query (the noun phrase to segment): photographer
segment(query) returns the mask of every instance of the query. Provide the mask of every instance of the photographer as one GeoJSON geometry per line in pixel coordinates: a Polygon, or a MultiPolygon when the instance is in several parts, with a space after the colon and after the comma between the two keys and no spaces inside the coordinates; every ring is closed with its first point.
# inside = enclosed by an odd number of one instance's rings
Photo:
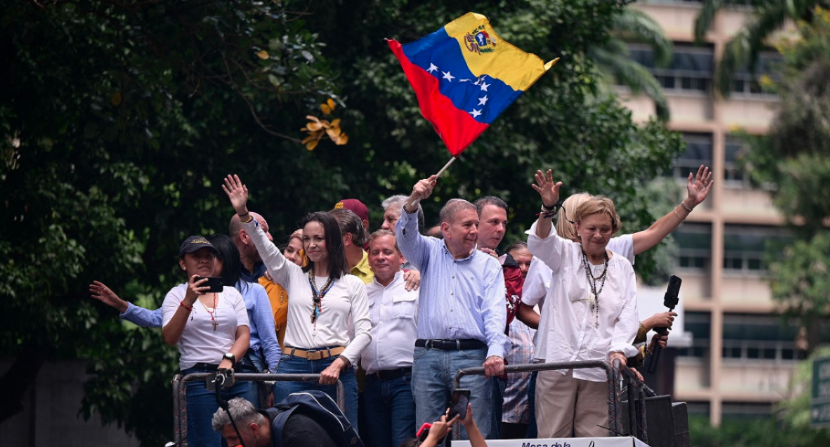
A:
{"type": "MultiPolygon", "coordinates": [[[[213,372],[219,369],[231,369],[248,350],[250,338],[249,321],[244,301],[238,290],[225,285],[220,292],[210,292],[207,277],[214,275],[218,250],[203,236],[191,236],[184,241],[179,251],[179,265],[186,274],[188,281],[175,287],[169,291],[162,305],[163,320],[162,335],[166,344],[179,346],[181,374],[213,372]]],[[[208,390],[204,381],[192,381],[187,383],[188,443],[195,446],[221,446],[221,437],[211,429],[211,417],[219,407],[214,392],[208,390]]],[[[238,382],[229,390],[222,390],[223,399],[244,396],[249,390],[249,382],[238,382]]]]}

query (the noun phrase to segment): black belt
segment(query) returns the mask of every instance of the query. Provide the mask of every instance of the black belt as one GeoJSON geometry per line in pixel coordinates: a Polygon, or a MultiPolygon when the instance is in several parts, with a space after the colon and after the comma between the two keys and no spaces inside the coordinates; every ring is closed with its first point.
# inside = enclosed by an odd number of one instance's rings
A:
{"type": "Polygon", "coordinates": [[[447,351],[452,350],[463,350],[487,348],[487,345],[482,341],[474,339],[462,339],[458,340],[444,339],[427,340],[423,339],[417,339],[415,343],[415,347],[423,347],[427,349],[443,350],[447,351]]]}
{"type": "Polygon", "coordinates": [[[412,369],[410,366],[405,368],[400,368],[391,370],[387,370],[377,371],[376,373],[368,374],[367,377],[375,378],[380,381],[387,381],[395,379],[412,374],[412,369]]]}
{"type": "Polygon", "coordinates": [[[196,363],[192,368],[204,370],[209,370],[213,371],[218,369],[219,365],[217,364],[200,363],[196,363]]]}

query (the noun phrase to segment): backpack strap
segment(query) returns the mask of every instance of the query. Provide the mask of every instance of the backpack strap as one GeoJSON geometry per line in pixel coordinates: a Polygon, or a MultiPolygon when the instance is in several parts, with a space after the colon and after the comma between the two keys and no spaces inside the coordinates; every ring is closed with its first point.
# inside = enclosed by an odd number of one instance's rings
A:
{"type": "Polygon", "coordinates": [[[275,447],[288,447],[283,445],[284,428],[288,419],[299,406],[294,405],[286,409],[278,414],[271,424],[272,438],[275,447]]]}

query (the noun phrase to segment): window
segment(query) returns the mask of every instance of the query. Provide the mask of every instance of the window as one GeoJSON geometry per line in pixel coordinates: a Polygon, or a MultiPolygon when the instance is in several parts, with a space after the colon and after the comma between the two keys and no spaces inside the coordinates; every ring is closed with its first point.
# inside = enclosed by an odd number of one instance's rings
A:
{"type": "Polygon", "coordinates": [[[734,94],[753,95],[765,94],[759,82],[760,77],[766,75],[774,79],[779,78],[777,66],[781,61],[781,55],[775,52],[763,52],[759,54],[754,73],[749,70],[748,67],[738,71],[734,74],[732,84],[731,90],[734,94]]]}
{"type": "Polygon", "coordinates": [[[686,149],[684,153],[674,161],[670,174],[673,177],[685,179],[690,172],[696,172],[700,165],[712,166],[713,154],[713,138],[711,134],[701,133],[682,133],[683,138],[686,143],[686,149]]]}
{"type": "Polygon", "coordinates": [[[710,91],[714,69],[714,62],[713,51],[711,47],[698,47],[679,44],[675,45],[670,65],[665,68],[656,66],[652,49],[642,44],[630,44],[629,48],[632,59],[649,69],[664,89],[671,91],[689,91],[706,92],[710,91]]]}
{"type": "Polygon", "coordinates": [[[679,267],[683,269],[698,270],[703,270],[709,267],[711,258],[711,226],[707,224],[686,223],[673,233],[672,233],[679,247],[678,256],[679,267]]]}
{"type": "Polygon", "coordinates": [[[796,343],[799,333],[798,325],[784,323],[780,317],[767,315],[725,314],[723,326],[723,340],[722,357],[729,360],[742,361],[749,360],[779,362],[791,362],[802,360],[807,356],[805,351],[797,349],[796,343]]]}
{"type": "Polygon", "coordinates": [[[792,239],[787,230],[777,227],[744,226],[734,225],[727,225],[724,230],[724,255],[723,264],[724,270],[735,272],[748,273],[754,272],[760,274],[766,271],[764,256],[767,250],[782,247],[792,239]]]}
{"type": "Polygon", "coordinates": [[[725,149],[724,180],[728,182],[744,183],[744,174],[738,165],[737,160],[741,153],[744,143],[739,137],[731,136],[726,136],[725,149]]]}
{"type": "Polygon", "coordinates": [[[678,349],[678,356],[684,357],[701,358],[708,356],[710,347],[710,343],[711,317],[709,313],[699,312],[686,312],[684,316],[685,318],[684,331],[692,333],[693,337],[692,346],[678,349]]]}

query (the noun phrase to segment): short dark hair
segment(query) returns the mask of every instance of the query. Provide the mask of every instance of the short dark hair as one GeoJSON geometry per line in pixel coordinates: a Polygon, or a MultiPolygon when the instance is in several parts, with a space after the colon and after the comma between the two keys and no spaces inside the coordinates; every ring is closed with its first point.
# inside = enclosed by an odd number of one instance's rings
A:
{"type": "Polygon", "coordinates": [[[528,249],[528,247],[527,243],[523,241],[519,241],[514,243],[507,247],[507,248],[504,253],[510,254],[511,250],[522,249],[528,249]]]}
{"type": "Polygon", "coordinates": [[[487,196],[480,198],[473,203],[476,208],[477,214],[481,216],[483,209],[488,205],[492,205],[504,209],[506,213],[508,210],[508,206],[506,202],[500,198],[493,196],[487,196]]]}
{"type": "Polygon", "coordinates": [[[340,227],[341,235],[348,233],[352,235],[352,242],[361,248],[366,243],[367,233],[362,221],[358,215],[349,209],[343,208],[337,208],[328,212],[338,221],[340,227]]]}
{"type": "MultiPolygon", "coordinates": [[[[306,215],[302,220],[300,224],[302,229],[310,222],[317,222],[323,227],[325,238],[326,247],[329,255],[329,277],[332,279],[338,279],[344,274],[348,273],[348,266],[346,258],[339,225],[337,221],[332,215],[327,212],[314,212],[306,215]]],[[[307,264],[302,270],[306,272],[313,268],[313,261],[309,258],[307,264]]]]}

